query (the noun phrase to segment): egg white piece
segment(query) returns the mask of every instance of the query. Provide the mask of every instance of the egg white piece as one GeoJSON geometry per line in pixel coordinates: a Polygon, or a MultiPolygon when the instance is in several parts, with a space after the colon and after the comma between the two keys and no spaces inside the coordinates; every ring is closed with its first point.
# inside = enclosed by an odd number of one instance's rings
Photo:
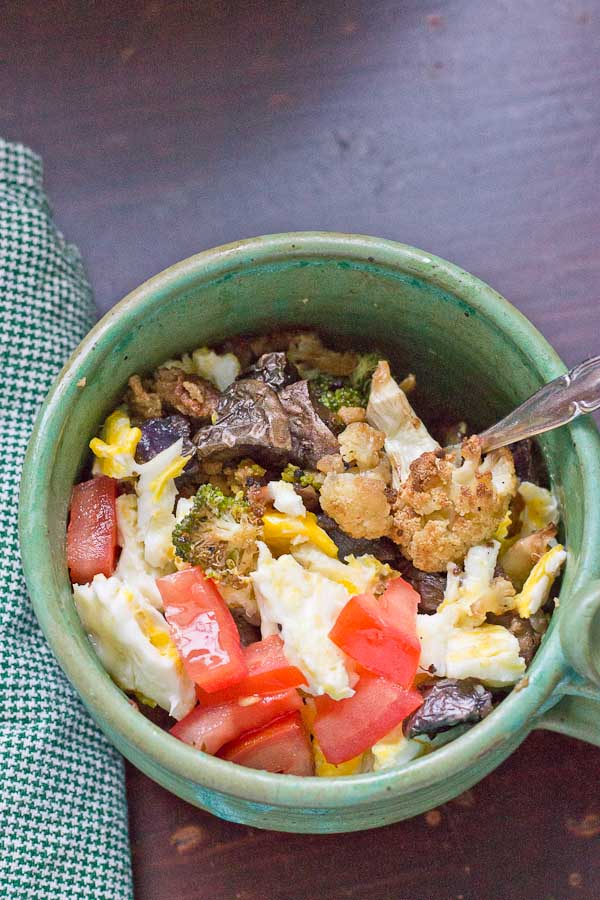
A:
{"type": "Polygon", "coordinates": [[[409,739],[404,736],[401,724],[372,746],[371,751],[373,761],[372,770],[376,772],[403,765],[420,756],[425,752],[430,741],[425,735],[417,739],[409,739]]]}
{"type": "Polygon", "coordinates": [[[519,614],[522,618],[528,618],[539,610],[548,598],[550,591],[555,579],[560,572],[562,566],[567,558],[567,554],[562,545],[556,544],[540,558],[531,571],[520,593],[516,599],[516,607],[519,614]]]}
{"type": "Polygon", "coordinates": [[[552,492],[531,482],[522,482],[518,488],[518,492],[525,504],[521,517],[521,528],[519,537],[523,537],[545,528],[552,523],[558,524],[560,518],[558,502],[552,492]]]}
{"type": "Polygon", "coordinates": [[[489,686],[503,686],[513,684],[525,673],[526,664],[519,654],[520,650],[518,640],[508,629],[498,625],[484,624],[473,629],[454,629],[448,638],[446,658],[446,675],[450,678],[462,679],[467,678],[474,678],[489,686]]]}
{"type": "Polygon", "coordinates": [[[121,579],[123,583],[142,596],[154,607],[161,611],[163,607],[162,599],[156,584],[156,579],[175,570],[171,563],[161,569],[151,566],[146,560],[144,553],[144,543],[140,536],[137,518],[137,497],[133,494],[124,494],[116,498],[116,507],[119,538],[119,543],[122,549],[114,574],[121,579]]]}
{"type": "Polygon", "coordinates": [[[342,585],[314,572],[307,571],[289,553],[274,559],[266,545],[259,541],[259,559],[257,569],[251,576],[261,617],[261,629],[263,638],[280,633],[288,661],[302,670],[308,681],[308,691],[315,695],[327,694],[337,700],[354,695],[343,652],[327,636],[339,614],[350,598],[350,594],[342,585]]]}
{"type": "Polygon", "coordinates": [[[73,586],[76,607],[84,627],[104,667],[123,690],[135,692],[155,702],[179,720],[195,706],[195,686],[185,673],[164,617],[138,592],[125,585],[120,578],[111,575],[110,579],[99,573],[90,584],[73,586]]]}
{"type": "Polygon", "coordinates": [[[144,544],[144,558],[149,565],[161,569],[174,559],[174,550],[172,542],[172,533],[175,523],[174,506],[177,493],[174,479],[181,474],[189,458],[181,455],[183,441],[181,437],[173,444],[147,462],[137,467],[139,477],[136,483],[136,491],[138,498],[138,533],[144,544]]]}
{"type": "Polygon", "coordinates": [[[390,578],[397,574],[388,564],[382,563],[372,555],[364,555],[359,557],[347,556],[345,563],[324,553],[309,541],[296,544],[292,543],[291,553],[298,562],[305,568],[343,585],[352,595],[370,591],[377,582],[384,578],[390,578]]]}
{"type": "Polygon", "coordinates": [[[306,509],[301,497],[297,494],[291,483],[281,480],[268,482],[268,490],[274,506],[276,510],[293,517],[304,517],[306,514],[306,509]]]}

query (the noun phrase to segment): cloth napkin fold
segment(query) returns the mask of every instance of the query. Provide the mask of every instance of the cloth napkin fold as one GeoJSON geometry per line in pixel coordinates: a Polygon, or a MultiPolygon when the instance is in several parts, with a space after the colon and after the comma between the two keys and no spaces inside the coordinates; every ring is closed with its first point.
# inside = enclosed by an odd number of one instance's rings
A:
{"type": "Polygon", "coordinates": [[[132,893],[123,761],[93,723],[56,662],[38,626],[26,590],[20,562],[17,529],[18,490],[22,462],[37,409],[66,358],[89,329],[94,319],[92,296],[78,252],[55,228],[42,187],[42,161],[27,148],[0,140],[0,407],[2,419],[0,465],[0,897],[9,900],[128,900],[132,893]]]}

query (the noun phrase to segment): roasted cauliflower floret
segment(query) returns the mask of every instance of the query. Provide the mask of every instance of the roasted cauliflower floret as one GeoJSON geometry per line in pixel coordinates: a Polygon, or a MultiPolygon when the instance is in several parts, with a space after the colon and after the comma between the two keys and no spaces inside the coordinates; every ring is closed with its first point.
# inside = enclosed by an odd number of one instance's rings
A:
{"type": "Polygon", "coordinates": [[[348,472],[341,474],[331,473],[327,475],[321,489],[320,501],[323,511],[333,519],[351,537],[373,539],[388,535],[392,524],[390,503],[388,499],[385,481],[366,473],[353,474],[348,472]]]}
{"type": "Polygon", "coordinates": [[[390,535],[416,567],[427,572],[443,571],[450,562],[458,563],[462,561],[470,547],[490,540],[506,514],[510,501],[516,490],[517,483],[512,456],[506,448],[494,451],[482,460],[481,447],[478,437],[474,436],[462,442],[461,461],[458,465],[455,455],[441,450],[424,453],[411,463],[408,477],[398,493],[393,509],[393,527],[390,535]]]}
{"type": "Polygon", "coordinates": [[[373,428],[365,422],[358,422],[348,425],[338,437],[342,459],[347,463],[357,466],[360,471],[374,468],[380,463],[380,453],[384,445],[385,435],[373,428]]]}
{"type": "Polygon", "coordinates": [[[341,352],[330,350],[323,344],[319,336],[312,332],[299,332],[292,337],[287,348],[288,359],[294,364],[305,377],[314,371],[331,375],[341,376],[350,375],[357,365],[359,355],[351,351],[341,352]]]}
{"type": "Polygon", "coordinates": [[[431,436],[422,422],[412,408],[404,392],[391,375],[390,368],[387,362],[380,361],[372,377],[371,390],[366,415],[368,423],[385,435],[385,450],[392,466],[393,485],[398,490],[408,477],[411,464],[423,454],[439,449],[439,445],[431,436]]]}

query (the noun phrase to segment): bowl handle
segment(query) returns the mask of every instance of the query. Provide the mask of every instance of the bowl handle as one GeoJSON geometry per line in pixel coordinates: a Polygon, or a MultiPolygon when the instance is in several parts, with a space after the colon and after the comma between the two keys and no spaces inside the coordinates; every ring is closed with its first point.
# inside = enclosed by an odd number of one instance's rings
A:
{"type": "Polygon", "coordinates": [[[564,695],[561,700],[541,717],[536,726],[562,733],[600,746],[600,580],[595,580],[575,594],[568,603],[568,614],[560,621],[559,632],[560,642],[565,659],[570,669],[566,682],[558,690],[564,695]]]}

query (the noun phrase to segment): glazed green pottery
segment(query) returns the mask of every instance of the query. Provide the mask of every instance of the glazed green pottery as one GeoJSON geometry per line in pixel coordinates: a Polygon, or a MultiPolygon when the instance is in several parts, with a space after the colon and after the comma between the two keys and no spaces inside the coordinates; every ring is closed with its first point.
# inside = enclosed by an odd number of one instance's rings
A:
{"type": "Polygon", "coordinates": [[[239,334],[300,326],[314,327],[330,337],[333,345],[375,346],[390,357],[399,372],[415,372],[429,411],[466,416],[472,428],[487,426],[564,369],[561,360],[534,327],[490,287],[452,264],[417,249],[372,237],[321,233],[291,233],[250,239],[198,254],[166,270],[136,289],[101,320],[72,356],[58,378],[39,415],[26,458],[22,481],[20,527],[25,573],[37,617],[61,665],[99,726],[128,759],[171,792],[221,817],[254,826],[287,831],[321,833],[365,829],[405,819],[452,798],[482,778],[510,754],[534,728],[550,728],[600,745],[600,476],[600,437],[591,419],[581,419],[539,441],[561,506],[569,558],[553,623],[524,681],[482,722],[440,750],[396,770],[335,779],[280,776],[248,769],[208,756],[172,738],[137,712],[105,673],[81,627],[73,604],[65,560],[65,530],[70,490],[85,459],[89,440],[122,394],[128,375],[149,370],[168,357],[239,334]]]}

